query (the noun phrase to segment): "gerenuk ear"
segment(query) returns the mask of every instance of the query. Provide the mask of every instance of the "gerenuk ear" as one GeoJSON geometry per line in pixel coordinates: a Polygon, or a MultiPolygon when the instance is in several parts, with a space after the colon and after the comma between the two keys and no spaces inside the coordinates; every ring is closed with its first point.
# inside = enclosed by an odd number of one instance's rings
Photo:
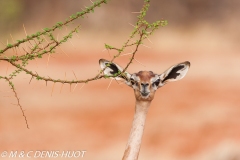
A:
{"type": "Polygon", "coordinates": [[[166,70],[165,72],[160,75],[159,76],[161,80],[159,86],[160,87],[164,85],[169,82],[177,81],[181,79],[185,76],[188,71],[188,70],[190,67],[190,62],[186,61],[187,62],[183,62],[173,66],[166,70]]]}
{"type": "MultiPolygon", "coordinates": [[[[104,71],[104,75],[109,76],[113,76],[123,71],[123,69],[118,65],[114,63],[104,59],[100,59],[99,62],[101,69],[105,69],[104,71]]],[[[127,72],[124,72],[124,74],[122,74],[116,77],[113,77],[117,80],[122,80],[122,79],[126,81],[126,82],[129,81],[129,80],[131,76],[132,75],[127,72]]]]}

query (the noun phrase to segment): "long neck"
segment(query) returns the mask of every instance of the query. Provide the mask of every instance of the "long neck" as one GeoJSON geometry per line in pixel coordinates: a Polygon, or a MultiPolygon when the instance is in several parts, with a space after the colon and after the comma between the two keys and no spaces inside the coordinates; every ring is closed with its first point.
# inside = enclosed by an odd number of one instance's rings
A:
{"type": "Polygon", "coordinates": [[[137,160],[140,149],[142,137],[144,129],[145,121],[148,110],[149,107],[151,102],[149,101],[136,101],[135,112],[131,130],[127,145],[124,153],[123,160],[137,160]]]}

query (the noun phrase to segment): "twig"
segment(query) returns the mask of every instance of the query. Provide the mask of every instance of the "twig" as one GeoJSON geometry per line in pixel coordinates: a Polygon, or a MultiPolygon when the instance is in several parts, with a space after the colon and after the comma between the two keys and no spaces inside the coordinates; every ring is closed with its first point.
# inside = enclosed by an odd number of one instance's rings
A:
{"type": "MultiPolygon", "coordinates": [[[[60,90],[60,94],[61,93],[63,85],[65,84],[63,82],[60,90]]],[[[65,73],[65,82],[66,80],[66,71],[65,73]]]]}
{"type": "Polygon", "coordinates": [[[29,82],[29,84],[30,84],[33,78],[33,76],[32,76],[29,82]]]}
{"type": "Polygon", "coordinates": [[[24,117],[27,128],[29,129],[29,127],[27,119],[23,109],[20,103],[20,100],[18,96],[12,83],[7,77],[2,77],[5,79],[6,79],[11,87],[12,91],[13,91],[15,96],[17,100],[17,106],[19,106],[23,116],[24,117]]]}
{"type": "MultiPolygon", "coordinates": [[[[76,75],[73,70],[76,80],[67,80],[65,71],[65,80],[59,79],[55,79],[48,77],[41,76],[37,73],[26,68],[27,63],[31,60],[37,59],[44,55],[48,54],[48,58],[47,65],[48,66],[51,57],[50,53],[53,53],[58,46],[64,54],[68,56],[62,49],[60,45],[68,40],[74,46],[70,38],[72,37],[73,33],[77,33],[79,26],[70,32],[67,36],[63,36],[61,41],[59,38],[59,33],[56,40],[52,32],[56,29],[65,26],[67,31],[66,25],[76,19],[88,13],[101,4],[106,2],[106,0],[101,0],[93,3],[93,5],[83,10],[83,12],[79,12],[75,15],[71,16],[64,22],[60,22],[56,25],[51,28],[46,28],[36,34],[31,35],[27,35],[26,30],[23,23],[23,27],[26,35],[26,38],[22,40],[18,40],[18,42],[14,44],[9,44],[7,39],[7,46],[2,50],[0,50],[1,55],[9,49],[16,47],[20,50],[19,45],[25,43],[25,48],[22,49],[26,52],[25,55],[20,54],[20,56],[13,56],[9,58],[4,56],[4,58],[0,56],[0,60],[6,61],[11,64],[16,68],[12,75],[20,71],[24,71],[26,74],[30,74],[32,76],[30,82],[34,78],[45,81],[47,86],[47,82],[53,82],[51,94],[52,97],[54,91],[55,83],[61,83],[62,85],[60,90],[60,94],[64,84],[70,84],[70,93],[72,89],[72,84],[75,84],[73,91],[77,88],[78,83],[82,83],[84,84],[80,87],[80,91],[86,84],[88,82],[100,79],[104,77],[103,72],[107,67],[97,72],[96,76],[82,80],[77,79],[76,75]],[[29,42],[33,46],[28,48],[25,42],[29,42]],[[32,39],[35,42],[34,47],[31,43],[32,39]],[[44,35],[48,35],[47,39],[44,35]],[[22,61],[18,64],[17,61],[22,61]]],[[[135,25],[128,23],[134,27],[133,31],[129,37],[121,47],[113,47],[109,45],[105,44],[106,51],[107,49],[110,56],[109,50],[114,50],[118,53],[111,57],[110,63],[114,61],[121,56],[130,55],[130,60],[126,64],[122,72],[117,74],[118,75],[110,76],[113,78],[122,74],[126,71],[132,62],[135,61],[139,63],[144,66],[142,63],[135,59],[135,55],[137,52],[140,45],[150,48],[142,43],[144,39],[149,39],[147,40],[151,42],[148,36],[152,34],[154,30],[158,28],[160,22],[150,24],[142,17],[144,17],[149,5],[146,5],[150,2],[145,0],[145,4],[140,12],[132,12],[135,13],[140,13],[137,21],[135,25]],[[134,45],[134,50],[130,53],[123,54],[127,47],[133,47],[134,45]],[[129,41],[133,41],[136,37],[138,39],[132,43],[129,41]]],[[[107,88],[108,90],[113,80],[112,78],[107,88]]],[[[11,77],[10,75],[9,84],[10,84],[11,77]]],[[[23,113],[22,107],[20,106],[23,113]]],[[[25,114],[24,116],[26,121],[25,114]]]]}

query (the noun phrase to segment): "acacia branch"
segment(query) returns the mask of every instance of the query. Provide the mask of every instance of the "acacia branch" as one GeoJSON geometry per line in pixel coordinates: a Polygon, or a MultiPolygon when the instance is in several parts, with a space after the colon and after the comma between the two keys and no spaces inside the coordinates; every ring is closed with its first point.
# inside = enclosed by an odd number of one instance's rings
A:
{"type": "MultiPolygon", "coordinates": [[[[51,28],[46,28],[42,31],[32,35],[22,40],[18,40],[18,42],[14,44],[9,44],[2,50],[0,50],[0,57],[6,51],[11,48],[19,48],[22,43],[30,42],[31,46],[29,47],[30,51],[27,51],[23,48],[26,53],[23,55],[14,55],[10,57],[5,56],[0,58],[0,60],[8,62],[16,68],[9,76],[1,77],[0,75],[0,79],[2,78],[8,81],[10,86],[13,91],[18,102],[17,104],[20,108],[25,119],[28,128],[27,120],[19,100],[17,93],[14,88],[12,80],[18,74],[23,71],[27,74],[31,75],[30,83],[34,77],[35,79],[45,81],[47,86],[47,82],[62,83],[62,87],[65,84],[76,84],[73,90],[76,88],[78,83],[84,83],[82,87],[87,83],[91,81],[97,80],[103,78],[112,78],[116,77],[120,75],[125,76],[125,72],[134,60],[136,60],[135,57],[140,45],[143,45],[143,41],[147,38],[157,29],[161,26],[165,26],[167,23],[167,21],[157,21],[153,23],[149,23],[144,19],[148,10],[149,6],[150,0],[144,0],[144,4],[141,10],[135,25],[132,25],[134,28],[129,37],[121,47],[116,47],[105,44],[105,48],[108,50],[116,50],[117,52],[110,61],[111,63],[124,54],[122,54],[126,49],[128,47],[135,47],[131,54],[131,56],[129,60],[126,64],[122,72],[115,74],[117,75],[109,76],[103,75],[104,70],[108,67],[101,70],[94,76],[83,80],[78,80],[74,72],[75,80],[67,80],[65,72],[65,79],[55,79],[48,76],[39,75],[36,71],[32,71],[26,68],[27,64],[32,60],[40,58],[45,55],[54,53],[56,48],[60,47],[61,44],[66,42],[72,38],[73,33],[77,33],[80,26],[78,26],[72,30],[60,40],[54,37],[53,32],[58,28],[65,26],[78,18],[83,16],[88,13],[93,12],[95,7],[107,2],[107,0],[99,0],[94,2],[92,6],[86,7],[82,12],[78,12],[70,17],[63,23],[59,22],[51,28]],[[137,36],[137,40],[133,41],[137,36]]],[[[54,88],[54,84],[52,90],[52,92],[54,88]]]]}
{"type": "Polygon", "coordinates": [[[6,80],[7,82],[8,80],[8,82],[10,86],[10,87],[14,93],[14,95],[17,100],[17,104],[15,105],[19,106],[22,113],[23,118],[24,117],[27,128],[29,129],[29,127],[27,119],[23,109],[20,103],[20,100],[18,96],[16,91],[15,90],[13,83],[6,77],[0,77],[6,80]]]}
{"type": "Polygon", "coordinates": [[[77,12],[77,13],[72,15],[64,22],[59,22],[51,28],[47,28],[43,29],[45,31],[38,32],[35,34],[30,35],[32,36],[27,36],[26,38],[21,40],[17,40],[17,43],[12,44],[8,44],[4,49],[0,50],[0,54],[4,53],[6,51],[11,48],[17,47],[21,44],[34,39],[35,38],[40,37],[38,36],[44,35],[48,33],[52,32],[58,28],[60,28],[67,25],[71,22],[81,17],[84,18],[84,15],[90,13],[90,12],[94,12],[94,8],[102,6],[100,5],[104,3],[106,4],[108,0],[98,0],[94,2],[92,6],[88,7],[84,7],[86,8],[81,12],[77,12]]]}
{"type": "Polygon", "coordinates": [[[81,26],[78,26],[74,29],[67,35],[62,39],[59,41],[58,41],[54,39],[50,42],[46,44],[47,45],[42,48],[38,48],[38,51],[36,51],[36,47],[32,49],[31,53],[27,53],[24,55],[18,56],[14,56],[9,58],[5,57],[6,58],[0,58],[0,60],[9,61],[13,61],[26,60],[24,61],[29,60],[31,60],[37,58],[41,58],[44,54],[51,53],[55,48],[59,46],[63,43],[65,42],[72,37],[72,34],[77,32],[80,27],[81,26]],[[50,48],[47,50],[45,49],[50,48]],[[52,45],[53,44],[55,45],[52,45]],[[41,51],[43,52],[40,52],[41,51]]]}

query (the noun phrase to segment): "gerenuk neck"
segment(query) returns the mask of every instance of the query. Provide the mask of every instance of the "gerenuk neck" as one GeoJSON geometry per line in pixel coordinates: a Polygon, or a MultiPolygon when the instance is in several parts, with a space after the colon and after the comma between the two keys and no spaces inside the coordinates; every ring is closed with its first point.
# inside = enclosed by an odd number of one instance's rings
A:
{"type": "Polygon", "coordinates": [[[149,106],[150,106],[151,101],[136,101],[135,112],[131,130],[127,145],[125,150],[124,155],[122,160],[137,160],[140,149],[142,137],[144,129],[145,122],[149,106]]]}

